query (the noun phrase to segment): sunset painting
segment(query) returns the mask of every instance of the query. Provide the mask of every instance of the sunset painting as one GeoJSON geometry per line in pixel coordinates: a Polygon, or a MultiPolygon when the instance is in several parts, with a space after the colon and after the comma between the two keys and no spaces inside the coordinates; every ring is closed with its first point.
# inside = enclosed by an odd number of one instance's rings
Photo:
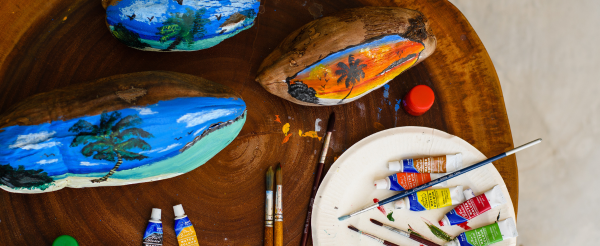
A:
{"type": "Polygon", "coordinates": [[[308,67],[286,81],[288,85],[288,93],[295,98],[302,101],[323,105],[333,105],[345,103],[355,100],[366,94],[382,86],[416,63],[420,54],[424,49],[424,45],[419,42],[411,41],[398,35],[390,35],[378,38],[357,46],[351,47],[329,55],[316,63],[308,67]]]}

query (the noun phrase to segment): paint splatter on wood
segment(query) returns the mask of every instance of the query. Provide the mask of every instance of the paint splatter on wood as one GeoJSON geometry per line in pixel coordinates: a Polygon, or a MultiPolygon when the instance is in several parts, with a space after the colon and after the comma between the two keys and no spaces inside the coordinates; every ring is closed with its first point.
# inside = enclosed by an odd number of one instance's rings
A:
{"type": "Polygon", "coordinates": [[[323,137],[319,137],[317,133],[318,132],[312,131],[304,132],[303,135],[301,131],[300,130],[301,136],[302,137],[308,137],[315,138],[319,139],[319,142],[322,138],[323,137]]]}
{"type": "Polygon", "coordinates": [[[285,136],[286,135],[287,135],[290,129],[290,125],[291,124],[287,123],[283,126],[282,130],[285,136]]]}
{"type": "Polygon", "coordinates": [[[279,115],[275,115],[276,117],[277,118],[273,121],[280,123],[282,123],[280,120],[279,115]]]}
{"type": "Polygon", "coordinates": [[[284,144],[289,141],[289,140],[292,135],[292,133],[290,133],[283,139],[282,144],[284,144]]]}
{"type": "Polygon", "coordinates": [[[386,129],[385,126],[384,127],[381,123],[377,122],[374,122],[373,124],[374,128],[378,130],[379,131],[385,130],[386,129]]]}

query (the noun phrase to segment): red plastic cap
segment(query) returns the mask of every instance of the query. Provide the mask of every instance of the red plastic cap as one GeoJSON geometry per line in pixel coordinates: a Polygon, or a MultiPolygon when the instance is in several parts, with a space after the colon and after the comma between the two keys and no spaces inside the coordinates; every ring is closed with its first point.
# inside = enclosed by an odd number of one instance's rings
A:
{"type": "Polygon", "coordinates": [[[429,110],[432,106],[434,102],[435,98],[433,91],[431,88],[425,85],[418,85],[412,89],[406,96],[403,102],[404,109],[410,114],[414,116],[419,116],[423,114],[429,110]]]}

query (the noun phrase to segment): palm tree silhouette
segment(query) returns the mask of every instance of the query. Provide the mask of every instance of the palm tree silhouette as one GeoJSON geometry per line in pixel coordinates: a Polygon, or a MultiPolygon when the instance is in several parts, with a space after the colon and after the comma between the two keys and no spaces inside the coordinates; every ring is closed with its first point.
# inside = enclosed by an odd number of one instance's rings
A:
{"type": "Polygon", "coordinates": [[[89,157],[93,155],[93,159],[100,160],[117,161],[115,166],[102,178],[92,180],[93,184],[105,181],[117,170],[122,163],[124,159],[129,161],[134,160],[141,160],[149,157],[140,154],[128,151],[129,150],[135,148],[143,150],[150,150],[151,146],[146,142],[139,138],[148,138],[153,137],[153,135],[139,128],[133,128],[143,122],[138,115],[131,115],[121,118],[121,112],[114,112],[110,114],[102,112],[99,125],[94,125],[85,120],[80,120],[69,129],[69,132],[78,133],[70,145],[70,147],[75,147],[81,144],[86,145],[82,148],[81,152],[84,156],[89,157]]]}
{"type": "Polygon", "coordinates": [[[168,51],[173,49],[183,41],[187,43],[190,47],[194,42],[194,36],[198,34],[204,36],[206,32],[204,25],[208,23],[209,19],[202,18],[202,16],[207,10],[203,8],[194,12],[191,8],[187,8],[185,14],[179,13],[172,14],[167,20],[163,22],[163,26],[158,27],[159,32],[156,34],[161,35],[160,42],[164,43],[172,38],[176,38],[164,51],[168,51]]]}
{"type": "Polygon", "coordinates": [[[350,94],[355,84],[365,77],[365,74],[363,70],[368,65],[364,64],[360,64],[360,59],[354,60],[353,55],[349,55],[348,60],[348,65],[340,61],[337,65],[340,69],[335,71],[336,75],[342,75],[338,78],[337,82],[339,85],[345,78],[345,84],[346,88],[351,87],[350,92],[337,104],[341,104],[350,94]]]}

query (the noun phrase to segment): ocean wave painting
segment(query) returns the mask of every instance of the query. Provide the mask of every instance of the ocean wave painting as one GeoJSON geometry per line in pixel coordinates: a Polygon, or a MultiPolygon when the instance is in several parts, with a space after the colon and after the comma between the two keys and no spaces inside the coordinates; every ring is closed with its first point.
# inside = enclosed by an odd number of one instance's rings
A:
{"type": "Polygon", "coordinates": [[[35,125],[15,125],[0,129],[0,187],[14,192],[20,190],[38,192],[50,191],[66,187],[81,187],[128,184],[164,179],[188,172],[203,164],[232,142],[240,131],[246,119],[246,106],[243,100],[236,98],[198,97],[189,97],[167,100],[146,106],[129,108],[66,120],[61,120],[35,125]]]}
{"type": "Polygon", "coordinates": [[[106,21],[112,34],[122,42],[133,48],[152,51],[194,51],[209,48],[232,36],[251,27],[259,11],[260,1],[256,0],[112,0],[106,8],[106,21]]]}

